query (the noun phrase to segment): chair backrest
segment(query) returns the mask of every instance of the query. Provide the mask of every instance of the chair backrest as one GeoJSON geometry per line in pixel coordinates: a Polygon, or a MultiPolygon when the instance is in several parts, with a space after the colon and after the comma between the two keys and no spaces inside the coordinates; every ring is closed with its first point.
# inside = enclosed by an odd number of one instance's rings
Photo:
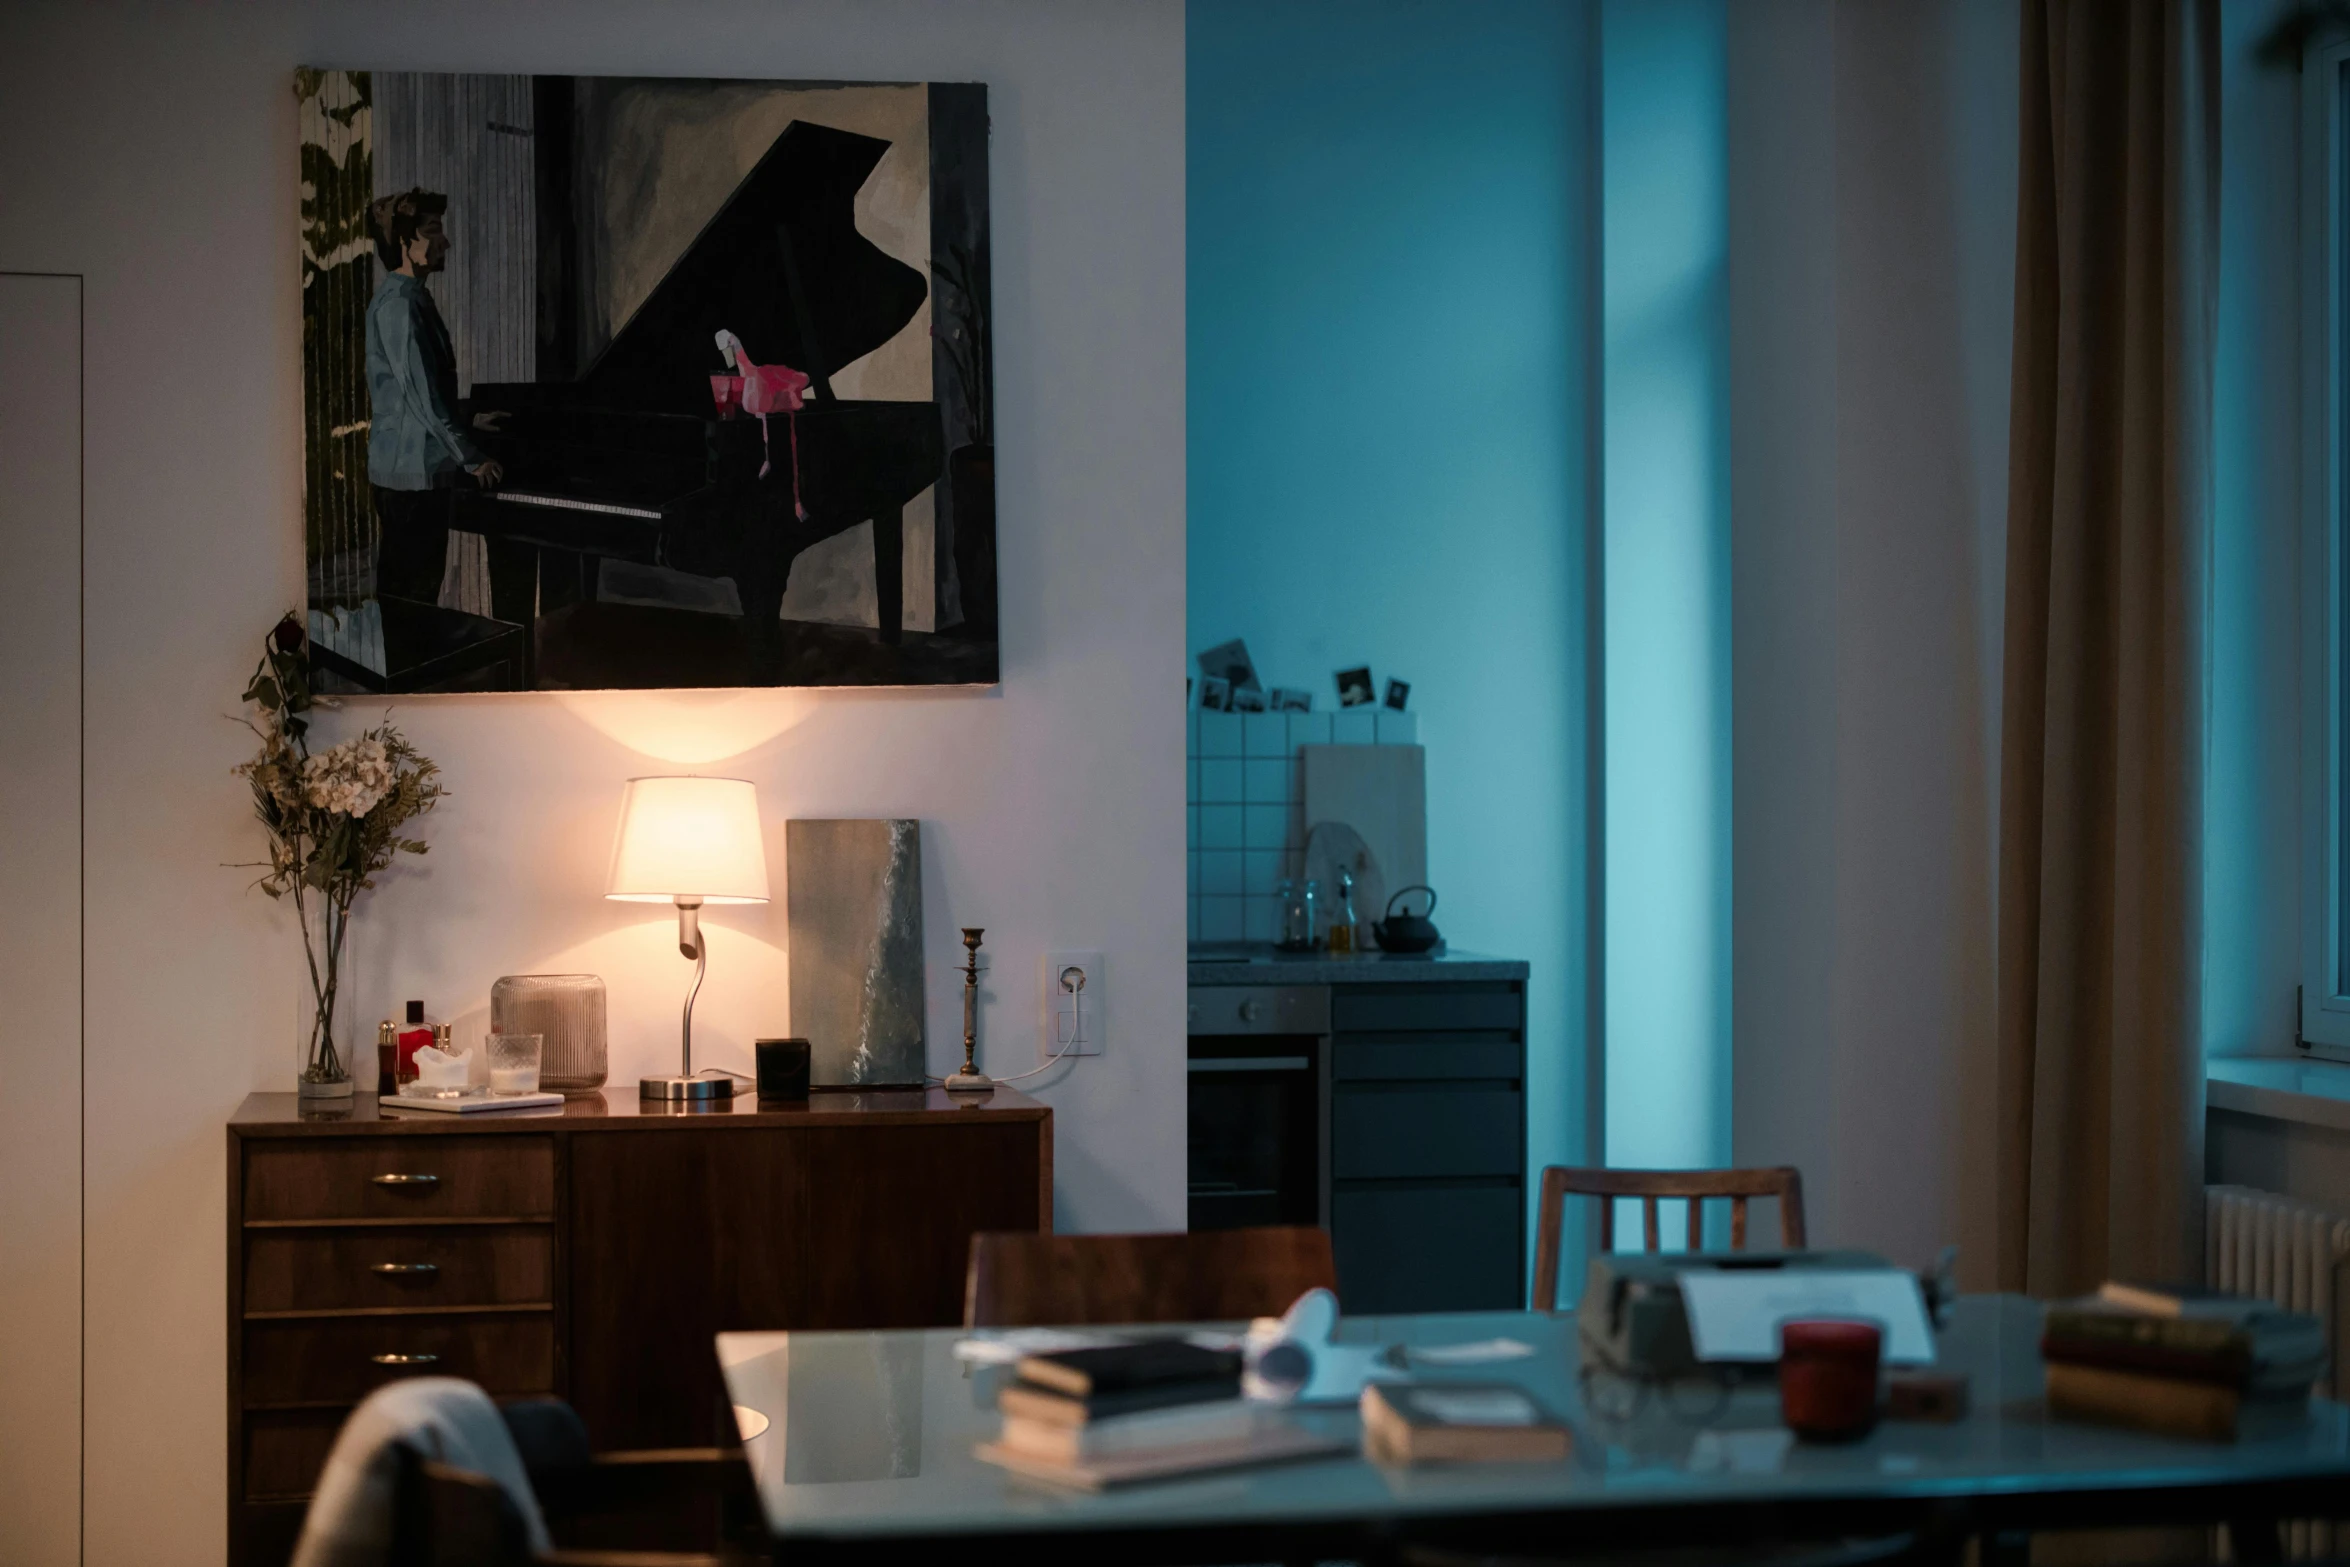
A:
{"type": "Polygon", "coordinates": [[[1659,1199],[1688,1198],[1686,1240],[1689,1251],[1702,1249],[1704,1198],[1727,1198],[1731,1204],[1731,1248],[1740,1252],[1747,1248],[1748,1200],[1761,1196],[1777,1199],[1783,1248],[1800,1250],[1807,1245],[1799,1171],[1792,1166],[1758,1168],[1667,1171],[1549,1167],[1542,1174],[1533,1301],[1539,1310],[1555,1310],[1566,1197],[1571,1194],[1600,1198],[1599,1250],[1614,1250],[1614,1210],[1618,1198],[1637,1197],[1643,1202],[1644,1251],[1660,1250],[1659,1199]]]}
{"type": "Polygon", "coordinates": [[[1304,1292],[1317,1286],[1336,1289],[1329,1235],[1317,1227],[1267,1227],[1251,1229],[1136,1235],[1058,1235],[1029,1232],[979,1233],[972,1237],[966,1288],[965,1325],[975,1327],[1233,1320],[1281,1314],[1304,1292]]]}
{"type": "MultiPolygon", "coordinates": [[[[567,1403],[550,1397],[514,1400],[498,1410],[527,1468],[531,1489],[548,1516],[599,1541],[691,1543],[695,1551],[558,1551],[557,1558],[578,1567],[721,1567],[722,1560],[765,1560],[764,1556],[710,1554],[701,1548],[765,1536],[756,1520],[756,1493],[739,1449],[676,1449],[590,1453],[587,1429],[567,1403]]],[[[521,1513],[505,1488],[485,1474],[429,1458],[405,1441],[395,1444],[388,1567],[542,1567],[552,1559],[533,1552],[521,1513]]]]}
{"type": "Polygon", "coordinates": [[[486,1476],[428,1459],[403,1443],[394,1491],[393,1534],[388,1560],[395,1567],[526,1567],[534,1560],[522,1519],[501,1485],[486,1476]]]}

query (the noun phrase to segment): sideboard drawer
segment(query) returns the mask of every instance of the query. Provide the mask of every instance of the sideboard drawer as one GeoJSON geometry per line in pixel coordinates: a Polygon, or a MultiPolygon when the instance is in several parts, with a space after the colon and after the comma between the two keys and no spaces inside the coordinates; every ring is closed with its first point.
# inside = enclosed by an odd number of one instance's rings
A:
{"type": "Polygon", "coordinates": [[[554,1326],[551,1311],[475,1316],[377,1316],[322,1320],[248,1322],[244,1328],[243,1395],[251,1405],[355,1401],[385,1382],[416,1375],[452,1376],[474,1381],[493,1394],[544,1393],[554,1388],[554,1326]],[[414,1357],[390,1365],[377,1357],[414,1357]]]}
{"type": "Polygon", "coordinates": [[[377,1308],[544,1304],[554,1300],[553,1229],[544,1225],[438,1227],[423,1225],[320,1230],[266,1229],[254,1231],[245,1250],[244,1309],[249,1314],[377,1308]]]}
{"type": "Polygon", "coordinates": [[[245,1429],[244,1501],[257,1501],[305,1497],[311,1493],[348,1411],[332,1409],[257,1412],[248,1417],[245,1429]]]}
{"type": "Polygon", "coordinates": [[[415,1135],[411,1136],[256,1142],[247,1146],[243,1211],[247,1222],[478,1218],[551,1220],[554,1212],[554,1152],[551,1138],[526,1135],[415,1135]]]}

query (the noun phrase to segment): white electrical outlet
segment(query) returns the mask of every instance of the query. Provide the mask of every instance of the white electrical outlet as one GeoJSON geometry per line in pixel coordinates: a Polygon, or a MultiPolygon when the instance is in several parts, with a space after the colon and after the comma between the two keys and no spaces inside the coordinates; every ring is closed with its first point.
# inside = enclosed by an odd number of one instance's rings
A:
{"type": "Polygon", "coordinates": [[[1053,951],[1045,953],[1042,974],[1045,1000],[1040,1058],[1101,1054],[1106,1033],[1106,992],[1102,952],[1053,951]]]}

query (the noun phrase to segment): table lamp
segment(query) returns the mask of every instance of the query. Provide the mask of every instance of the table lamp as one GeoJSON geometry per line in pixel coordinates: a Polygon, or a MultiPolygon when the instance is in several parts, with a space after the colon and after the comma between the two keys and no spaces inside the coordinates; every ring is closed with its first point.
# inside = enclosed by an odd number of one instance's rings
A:
{"type": "Polygon", "coordinates": [[[691,1026],[693,1006],[707,968],[707,946],[699,928],[699,910],[706,904],[752,904],[770,901],[755,785],[745,780],[702,777],[642,777],[626,782],[605,895],[615,901],[674,903],[678,911],[680,952],[696,962],[694,979],[684,1003],[679,1075],[643,1077],[639,1097],[650,1100],[694,1100],[730,1098],[734,1090],[731,1076],[697,1077],[692,1063],[691,1026]]]}

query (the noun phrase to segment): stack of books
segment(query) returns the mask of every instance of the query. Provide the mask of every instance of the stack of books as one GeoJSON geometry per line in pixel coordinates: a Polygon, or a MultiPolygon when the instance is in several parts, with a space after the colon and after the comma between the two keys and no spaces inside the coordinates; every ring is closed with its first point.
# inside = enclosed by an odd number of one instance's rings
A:
{"type": "Polygon", "coordinates": [[[1566,1423],[1547,1412],[1523,1390],[1508,1384],[1435,1383],[1412,1385],[1372,1383],[1360,1397],[1364,1452],[1375,1461],[1390,1464],[1437,1462],[1545,1462],[1566,1460],[1573,1452],[1573,1435],[1566,1423]]]}
{"type": "Polygon", "coordinates": [[[2197,1290],[2108,1282],[2097,1294],[2049,1308],[2040,1347],[2047,1366],[2047,1397],[2051,1415],[2194,1439],[2229,1441],[2287,1430],[2305,1418],[2311,1385],[2324,1374],[2327,1350],[2323,1325],[2313,1316],[2283,1310],[2263,1301],[2197,1290]]]}
{"type": "Polygon", "coordinates": [[[977,1457],[1016,1472],[1086,1489],[1339,1450],[1345,1443],[1298,1428],[1277,1412],[1242,1398],[1242,1357],[1238,1351],[1206,1348],[1180,1339],[1159,1339],[1024,1357],[997,1399],[1003,1422],[999,1438],[978,1448],[977,1457]]]}

